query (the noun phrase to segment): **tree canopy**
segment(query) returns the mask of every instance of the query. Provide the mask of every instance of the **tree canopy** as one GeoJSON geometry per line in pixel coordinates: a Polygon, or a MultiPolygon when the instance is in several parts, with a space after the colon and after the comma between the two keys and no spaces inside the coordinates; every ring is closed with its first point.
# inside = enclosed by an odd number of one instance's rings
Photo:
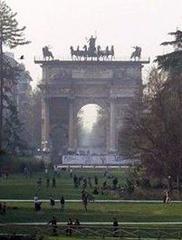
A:
{"type": "Polygon", "coordinates": [[[171,45],[175,48],[173,52],[157,57],[158,68],[153,68],[149,75],[147,84],[144,92],[142,101],[133,101],[125,115],[123,127],[120,133],[120,146],[121,152],[125,151],[125,154],[131,157],[139,157],[149,176],[156,176],[159,178],[166,178],[171,175],[173,181],[180,182],[180,177],[182,169],[182,101],[182,32],[180,31],[170,33],[170,35],[175,36],[175,40],[170,42],[165,42],[161,45],[171,45]]]}
{"type": "Polygon", "coordinates": [[[181,75],[182,71],[182,31],[178,30],[175,32],[170,32],[169,35],[171,35],[175,38],[174,39],[173,41],[168,41],[161,43],[161,45],[166,46],[172,46],[174,49],[175,50],[170,53],[169,53],[159,56],[157,56],[156,61],[158,64],[159,68],[169,72],[171,74],[175,75],[180,73],[181,75]]]}
{"type": "Polygon", "coordinates": [[[6,139],[12,140],[12,145],[19,142],[18,132],[20,132],[20,126],[18,118],[17,107],[16,100],[12,98],[15,94],[18,77],[17,76],[18,74],[17,67],[12,64],[8,62],[8,59],[3,52],[3,46],[5,45],[10,48],[14,48],[20,45],[24,45],[30,43],[25,38],[24,34],[25,26],[19,27],[18,21],[16,19],[17,13],[14,13],[11,9],[6,3],[5,1],[0,1],[0,152],[4,152],[3,147],[3,141],[6,139]],[[9,137],[7,134],[8,132],[10,135],[9,137]],[[7,127],[5,131],[6,125],[7,127]]]}
{"type": "Polygon", "coordinates": [[[5,1],[0,1],[0,35],[2,44],[9,46],[10,48],[14,48],[20,45],[24,45],[30,43],[30,41],[27,41],[24,36],[24,31],[26,28],[25,26],[21,27],[18,26],[18,23],[16,19],[17,13],[13,13],[11,9],[6,3],[5,1]]]}

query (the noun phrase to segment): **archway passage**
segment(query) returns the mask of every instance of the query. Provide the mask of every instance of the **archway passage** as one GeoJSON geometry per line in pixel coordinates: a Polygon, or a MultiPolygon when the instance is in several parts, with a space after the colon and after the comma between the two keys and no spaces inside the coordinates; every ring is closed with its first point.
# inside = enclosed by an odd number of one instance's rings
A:
{"type": "Polygon", "coordinates": [[[106,153],[107,143],[107,116],[106,112],[103,108],[96,104],[87,104],[80,109],[77,115],[77,151],[81,154],[89,153],[94,154],[106,153]]]}

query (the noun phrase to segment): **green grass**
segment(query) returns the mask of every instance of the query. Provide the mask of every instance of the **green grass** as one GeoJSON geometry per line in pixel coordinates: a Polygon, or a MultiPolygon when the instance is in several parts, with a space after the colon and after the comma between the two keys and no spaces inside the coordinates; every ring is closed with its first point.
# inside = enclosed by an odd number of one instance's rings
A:
{"type": "MultiPolygon", "coordinates": [[[[80,199],[82,187],[75,188],[73,184],[73,179],[71,179],[68,172],[62,171],[59,177],[56,177],[56,188],[46,188],[46,177],[44,173],[35,174],[32,178],[26,178],[22,175],[10,175],[9,180],[0,179],[0,199],[33,199],[37,190],[37,181],[40,176],[42,179],[42,185],[39,194],[39,198],[47,199],[51,196],[57,199],[59,199],[61,195],[64,195],[65,199],[80,199]]],[[[102,186],[102,184],[105,180],[104,175],[104,170],[88,170],[84,169],[82,170],[74,170],[73,175],[74,173],[78,176],[83,176],[88,177],[89,175],[92,179],[93,186],[94,184],[94,176],[97,175],[99,180],[99,186],[102,186]]],[[[124,184],[124,175],[123,170],[119,169],[112,171],[113,175],[118,177],[119,184],[124,184]]],[[[119,197],[115,195],[109,194],[102,195],[100,194],[95,197],[98,199],[115,199],[119,197]]],[[[112,184],[112,179],[108,179],[107,182],[108,184],[112,184]]],[[[88,186],[86,191],[93,192],[93,187],[91,190],[88,186]]],[[[50,181],[52,178],[52,174],[50,174],[50,181]]]]}
{"type": "MultiPolygon", "coordinates": [[[[158,222],[170,222],[182,221],[181,215],[182,213],[182,205],[179,203],[174,203],[167,205],[160,203],[88,203],[88,212],[85,212],[82,203],[65,203],[65,210],[61,211],[59,202],[53,209],[48,203],[42,203],[42,211],[38,213],[34,211],[34,203],[24,203],[16,202],[14,203],[7,203],[8,208],[5,216],[0,215],[0,223],[47,222],[54,216],[56,217],[58,221],[67,221],[70,216],[73,219],[78,218],[82,222],[86,221],[91,222],[112,222],[115,216],[119,222],[143,222],[147,223],[152,222],[156,222],[156,225],[152,225],[153,229],[148,224],[149,230],[144,231],[143,236],[148,232],[154,233],[155,237],[159,227],[158,222]]],[[[82,187],[74,188],[73,183],[73,179],[70,178],[69,173],[63,171],[60,176],[56,178],[57,185],[56,189],[50,188],[46,189],[46,178],[44,173],[35,174],[30,178],[26,178],[21,175],[11,175],[7,180],[0,178],[0,199],[33,199],[37,190],[37,181],[39,177],[42,177],[42,185],[38,195],[40,199],[47,199],[51,196],[56,199],[59,199],[61,195],[64,195],[65,199],[80,199],[82,187]]],[[[50,234],[49,228],[47,231],[47,226],[31,226],[27,227],[19,226],[0,226],[0,232],[8,232],[31,233],[41,231],[50,234]]],[[[99,179],[99,188],[105,180],[104,175],[104,170],[92,169],[78,169],[73,172],[78,176],[82,175],[86,177],[91,176],[93,185],[94,185],[94,176],[97,175],[99,179]]],[[[125,170],[119,169],[111,171],[113,175],[118,177],[119,185],[125,185],[125,170]]],[[[95,196],[96,199],[120,199],[119,195],[111,193],[100,194],[95,196]]],[[[85,239],[84,237],[74,236],[71,238],[63,236],[59,237],[45,238],[51,240],[56,240],[63,239],[72,240],[85,239]]],[[[176,231],[181,229],[182,225],[167,226],[159,226],[165,229],[165,231],[176,231]]],[[[123,228],[129,228],[127,231],[132,231],[136,232],[138,229],[147,228],[147,225],[143,226],[132,225],[133,229],[126,225],[122,225],[123,228]]],[[[106,183],[112,185],[112,179],[108,179],[106,183]]],[[[98,236],[93,238],[89,236],[87,239],[100,239],[98,236]]],[[[94,190],[88,187],[87,191],[91,193],[94,190]]],[[[52,178],[52,174],[50,172],[50,179],[52,178]]],[[[111,240],[113,237],[105,239],[111,240]]]]}
{"type": "Polygon", "coordinates": [[[165,221],[169,222],[182,221],[181,217],[182,209],[182,205],[179,203],[174,203],[170,205],[165,205],[158,203],[157,204],[151,203],[152,204],[146,203],[147,204],[141,203],[88,203],[88,212],[85,212],[82,203],[69,203],[65,204],[65,210],[61,211],[58,202],[53,209],[48,203],[42,203],[42,212],[35,212],[33,204],[29,203],[12,203],[7,205],[9,206],[6,216],[1,216],[0,221],[4,223],[7,222],[48,222],[54,215],[60,221],[67,221],[69,217],[73,218],[77,218],[81,221],[96,222],[102,222],[112,221],[115,216],[119,221],[124,222],[156,222],[165,221]],[[17,209],[13,209],[13,205],[17,207],[17,209]]]}

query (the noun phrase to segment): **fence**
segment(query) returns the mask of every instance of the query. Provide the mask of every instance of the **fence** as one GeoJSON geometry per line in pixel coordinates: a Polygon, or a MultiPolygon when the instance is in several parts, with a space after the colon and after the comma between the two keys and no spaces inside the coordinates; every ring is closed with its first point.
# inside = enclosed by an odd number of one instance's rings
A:
{"type": "Polygon", "coordinates": [[[78,237],[86,239],[88,238],[95,239],[97,238],[102,239],[108,238],[113,236],[120,239],[127,239],[125,238],[141,240],[142,239],[159,239],[157,240],[164,239],[182,239],[182,228],[178,228],[172,227],[167,226],[162,228],[156,227],[151,228],[147,228],[139,227],[141,228],[133,227],[122,227],[102,226],[104,225],[96,226],[86,226],[78,225],[80,226],[68,225],[64,225],[60,226],[59,224],[57,228],[50,226],[46,225],[32,224],[27,225],[19,224],[18,225],[14,224],[5,224],[4,226],[0,225],[0,231],[1,235],[4,232],[11,234],[11,233],[16,234],[30,234],[33,240],[35,235],[42,236],[54,235],[67,236],[71,236],[78,237]]]}

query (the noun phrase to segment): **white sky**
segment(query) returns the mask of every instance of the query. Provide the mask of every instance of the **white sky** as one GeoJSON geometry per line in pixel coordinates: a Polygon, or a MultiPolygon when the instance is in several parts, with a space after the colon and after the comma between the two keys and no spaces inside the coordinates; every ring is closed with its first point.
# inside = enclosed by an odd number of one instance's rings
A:
{"type": "Polygon", "coordinates": [[[72,44],[75,48],[78,44],[82,47],[85,43],[85,37],[89,37],[97,32],[97,44],[100,44],[104,49],[106,45],[115,45],[115,55],[124,59],[130,56],[132,50],[131,47],[135,45],[141,46],[143,50],[142,52],[144,57],[151,57],[152,59],[157,55],[165,52],[164,48],[160,46],[160,43],[171,38],[166,35],[171,31],[175,31],[177,27],[181,28],[182,20],[182,0],[50,0],[5,0],[14,12],[18,12],[17,18],[21,26],[23,25],[27,26],[26,35],[28,40],[33,41],[29,46],[19,47],[14,51],[17,58],[21,55],[25,56],[24,62],[34,80],[34,86],[41,77],[41,71],[40,67],[34,64],[34,56],[41,56],[41,50],[44,45],[49,45],[53,48],[51,50],[56,57],[62,58],[68,57],[70,53],[69,48],[72,44]]]}

